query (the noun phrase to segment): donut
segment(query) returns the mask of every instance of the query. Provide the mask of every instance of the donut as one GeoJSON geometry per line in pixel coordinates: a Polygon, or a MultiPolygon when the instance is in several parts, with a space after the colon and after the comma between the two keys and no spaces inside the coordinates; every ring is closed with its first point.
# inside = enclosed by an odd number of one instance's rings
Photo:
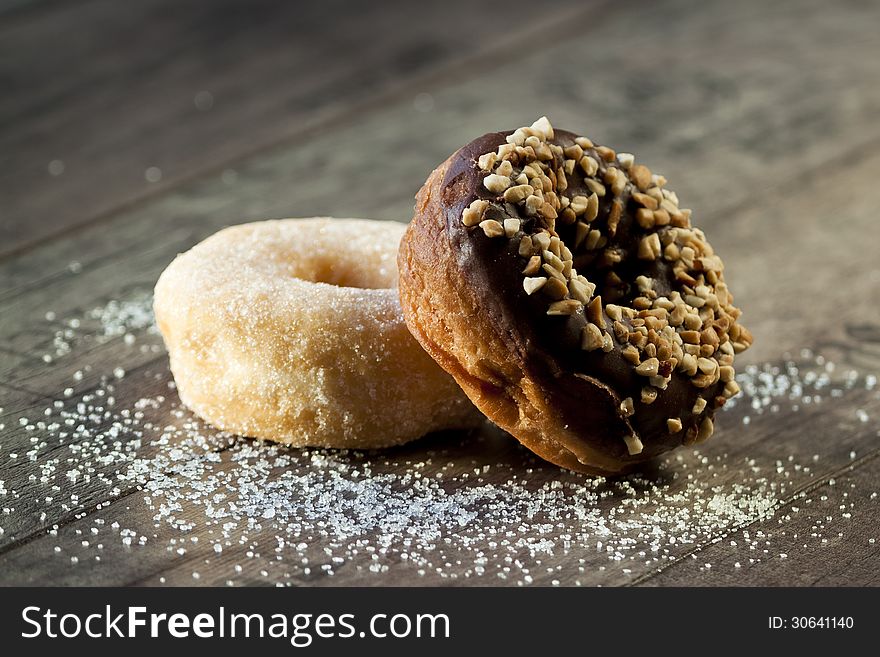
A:
{"type": "Polygon", "coordinates": [[[633,157],[567,131],[555,130],[544,116],[529,127],[485,135],[464,146],[433,171],[416,197],[415,215],[404,236],[398,258],[402,307],[407,325],[428,353],[450,373],[484,415],[542,458],[569,469],[596,474],[619,474],[668,450],[702,441],[712,435],[714,411],[738,391],[733,365],[734,355],[748,347],[753,337],[737,320],[740,315],[723,277],[723,264],[665,180],[633,157]]]}
{"type": "Polygon", "coordinates": [[[396,253],[405,225],[396,222],[353,219],[312,218],[265,221],[234,226],[220,231],[176,258],[161,275],[155,287],[154,312],[170,357],[170,366],[181,401],[191,410],[217,428],[241,435],[301,446],[367,449],[401,444],[436,430],[471,427],[480,416],[453,380],[420,347],[404,324],[397,293],[396,253]]]}

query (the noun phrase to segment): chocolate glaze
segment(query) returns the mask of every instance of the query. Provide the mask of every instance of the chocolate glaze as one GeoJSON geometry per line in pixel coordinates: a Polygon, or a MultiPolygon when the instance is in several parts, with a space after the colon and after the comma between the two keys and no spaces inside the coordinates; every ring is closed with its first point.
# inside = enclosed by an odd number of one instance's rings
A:
{"type": "MultiPolygon", "coordinates": [[[[496,200],[481,182],[486,175],[475,163],[480,155],[497,150],[510,132],[489,133],[467,145],[451,157],[442,188],[447,236],[466,284],[476,290],[485,303],[485,307],[498,324],[498,334],[519,357],[524,371],[546,391],[549,407],[558,411],[558,421],[595,449],[622,463],[639,463],[682,444],[689,429],[692,436],[703,417],[714,415],[714,408],[721,403],[722,383],[700,390],[682,373],[674,372],[666,390],[658,391],[658,397],[650,406],[640,401],[641,390],[647,383],[620,354],[621,345],[610,330],[612,320],[606,317],[615,347],[611,352],[585,351],[580,347],[582,330],[587,321],[582,311],[570,316],[547,316],[547,299],[539,293],[529,296],[524,292],[522,270],[525,260],[518,255],[518,240],[488,238],[480,229],[465,227],[461,220],[462,212],[474,199],[496,200]],[[633,434],[633,428],[644,445],[643,453],[631,456],[622,437],[633,434]],[[622,398],[633,398],[635,414],[625,419],[618,409],[622,398]],[[683,430],[672,435],[667,431],[667,418],[681,418],[683,430]],[[691,413],[696,399],[702,396],[707,400],[706,410],[698,415],[691,413]]],[[[655,291],[664,296],[678,287],[670,265],[663,259],[648,261],[638,259],[635,251],[644,233],[635,220],[637,206],[626,191],[624,210],[615,235],[608,243],[623,249],[623,260],[613,267],[622,280],[631,283],[641,274],[655,279],[655,291]]],[[[575,268],[597,286],[596,295],[603,295],[606,270],[600,270],[575,254],[575,268]]],[[[591,223],[604,233],[612,198],[610,193],[600,200],[598,218],[591,223]]],[[[527,233],[535,219],[522,214],[516,205],[506,204],[506,216],[520,218],[527,233]]],[[[590,194],[580,178],[572,176],[565,195],[590,194]]],[[[564,147],[572,145],[577,135],[556,129],[554,142],[564,147]]],[[[572,247],[574,226],[556,225],[561,240],[572,247]]],[[[638,293],[626,292],[612,303],[627,306],[638,293]]],[[[578,445],[567,445],[576,454],[578,445]]]]}

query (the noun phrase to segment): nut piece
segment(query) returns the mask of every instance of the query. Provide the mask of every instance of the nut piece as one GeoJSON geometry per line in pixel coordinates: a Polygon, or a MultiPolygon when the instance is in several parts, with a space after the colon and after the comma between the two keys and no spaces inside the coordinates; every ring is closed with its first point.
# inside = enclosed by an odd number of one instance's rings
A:
{"type": "Polygon", "coordinates": [[[652,175],[650,170],[645,165],[635,164],[630,168],[629,173],[630,177],[639,189],[641,191],[646,191],[652,181],[652,175]]]}
{"type": "Polygon", "coordinates": [[[593,176],[597,173],[599,165],[597,160],[587,154],[580,159],[579,164],[587,176],[593,176]]]}
{"type": "Polygon", "coordinates": [[[496,174],[490,174],[484,179],[483,183],[487,190],[497,194],[500,194],[510,187],[512,181],[508,177],[496,174]]]}
{"type": "Polygon", "coordinates": [[[555,302],[550,304],[547,315],[571,315],[577,312],[578,309],[582,307],[582,304],[578,301],[574,299],[566,299],[564,300],[555,302]]]}
{"type": "Polygon", "coordinates": [[[723,395],[727,398],[731,398],[739,394],[741,390],[740,387],[735,380],[731,380],[726,383],[723,390],[723,395]]]}
{"type": "Polygon", "coordinates": [[[484,220],[479,224],[486,236],[491,238],[505,236],[505,231],[501,223],[495,220],[484,220]]]}
{"type": "Polygon", "coordinates": [[[587,351],[593,351],[603,347],[603,333],[595,324],[587,323],[582,330],[581,343],[581,348],[587,351]]]}
{"type": "Polygon", "coordinates": [[[649,358],[638,365],[635,369],[636,373],[642,376],[650,377],[655,376],[658,374],[660,363],[657,358],[649,358]]]}
{"type": "Polygon", "coordinates": [[[709,438],[712,434],[714,430],[714,426],[713,422],[709,417],[705,417],[700,425],[698,433],[696,438],[696,442],[702,442],[709,438]]]}
{"type": "Polygon", "coordinates": [[[531,185],[526,184],[522,184],[507,188],[503,195],[504,200],[510,203],[518,203],[532,194],[534,190],[531,185]]]}
{"type": "Polygon", "coordinates": [[[523,280],[523,286],[527,295],[531,295],[535,292],[540,289],[546,284],[548,279],[545,277],[528,277],[523,280]]]}
{"type": "Polygon", "coordinates": [[[533,276],[541,270],[542,261],[540,256],[535,255],[531,257],[526,266],[523,270],[522,273],[527,276],[533,276]]]}
{"type": "Polygon", "coordinates": [[[620,407],[621,412],[624,417],[631,417],[634,413],[634,403],[632,397],[627,397],[621,402],[620,407]]]}
{"type": "Polygon", "coordinates": [[[634,456],[640,454],[643,450],[644,446],[638,437],[634,435],[624,436],[623,439],[626,444],[627,448],[629,454],[634,456]]]}
{"type": "Polygon", "coordinates": [[[641,393],[641,399],[642,403],[647,404],[651,404],[657,399],[658,395],[658,390],[653,387],[647,386],[642,388],[641,393]]]}
{"type": "Polygon", "coordinates": [[[591,323],[596,325],[602,329],[606,329],[606,324],[602,308],[602,301],[601,296],[596,296],[589,304],[587,307],[587,318],[591,323]]]}
{"type": "Polygon", "coordinates": [[[568,293],[568,289],[565,283],[558,278],[549,278],[543,289],[543,292],[555,300],[562,300],[568,293]]]}
{"type": "Polygon", "coordinates": [[[655,260],[661,255],[661,245],[659,237],[656,233],[652,233],[641,239],[638,248],[638,258],[648,260],[655,260]]]}
{"type": "Polygon", "coordinates": [[[667,421],[667,427],[668,431],[672,434],[677,433],[681,431],[683,427],[682,422],[679,418],[668,418],[667,421]]]}
{"type": "Polygon", "coordinates": [[[542,116],[530,126],[532,129],[537,131],[542,135],[545,140],[552,140],[554,137],[554,131],[551,124],[546,116],[542,116]]]}
{"type": "Polygon", "coordinates": [[[584,304],[588,304],[596,286],[591,287],[583,283],[579,279],[573,278],[568,282],[569,292],[572,298],[577,300],[584,304]]]}
{"type": "Polygon", "coordinates": [[[521,226],[521,222],[520,219],[514,218],[505,218],[503,225],[505,236],[509,238],[513,238],[519,231],[521,226]]]}
{"type": "Polygon", "coordinates": [[[462,221],[464,225],[469,227],[477,225],[482,221],[482,217],[489,205],[488,201],[477,199],[470,204],[462,213],[462,221]]]}
{"type": "Polygon", "coordinates": [[[480,156],[478,160],[478,165],[480,169],[487,172],[491,170],[492,167],[498,159],[498,155],[494,152],[490,152],[480,156]]]}

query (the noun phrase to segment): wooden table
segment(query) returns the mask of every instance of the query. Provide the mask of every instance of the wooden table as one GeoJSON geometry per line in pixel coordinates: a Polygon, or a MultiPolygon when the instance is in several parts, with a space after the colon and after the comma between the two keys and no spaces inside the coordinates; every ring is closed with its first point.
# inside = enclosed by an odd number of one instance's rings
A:
{"type": "Polygon", "coordinates": [[[803,1],[762,2],[552,3],[479,3],[347,3],[197,2],[89,0],[76,5],[34,0],[0,7],[0,484],[0,584],[122,584],[865,585],[879,584],[880,397],[872,374],[880,370],[880,220],[877,201],[880,176],[880,7],[872,3],[803,1]],[[790,368],[789,379],[747,374],[744,383],[763,384],[719,417],[717,435],[701,449],[674,455],[631,481],[596,482],[540,464],[498,431],[436,436],[380,455],[329,454],[350,484],[366,465],[386,483],[375,503],[407,499],[414,474],[436,478],[453,499],[474,502],[454,532],[449,509],[441,512],[435,548],[416,536],[417,551],[395,534],[383,550],[379,534],[335,540],[332,532],[284,527],[263,513],[225,531],[186,486],[176,525],[160,509],[172,491],[167,480],[151,498],[159,471],[135,479],[123,469],[171,449],[154,443],[165,427],[188,459],[198,448],[214,474],[240,469],[243,448],[290,460],[265,481],[282,481],[284,469],[318,482],[322,465],[308,457],[184,427],[195,420],[179,407],[159,338],[143,313],[156,277],[173,257],[224,225],[271,217],[325,215],[409,220],[415,191],[435,164],[476,135],[529,122],[540,116],[637,156],[667,177],[725,260],[728,279],[756,340],[737,368],[790,368]],[[64,418],[83,414],[78,404],[107,407],[64,436],[64,418]],[[532,494],[541,522],[520,506],[514,519],[503,506],[532,494]],[[112,427],[137,413],[142,437],[112,427]],[[211,439],[199,449],[190,439],[200,431],[211,439]],[[791,393],[779,386],[794,381],[806,386],[791,393]]]}

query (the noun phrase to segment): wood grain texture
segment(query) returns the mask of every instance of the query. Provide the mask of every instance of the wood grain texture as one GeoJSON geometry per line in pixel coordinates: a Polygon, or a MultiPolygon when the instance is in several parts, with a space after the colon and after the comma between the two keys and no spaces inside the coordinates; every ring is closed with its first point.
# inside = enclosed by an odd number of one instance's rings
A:
{"type": "MultiPolygon", "coordinates": [[[[467,29],[424,56],[414,70],[360,71],[401,62],[418,30],[387,42],[352,68],[352,51],[343,49],[323,77],[267,64],[282,50],[286,24],[272,25],[256,53],[243,35],[190,22],[193,15],[153,1],[122,17],[97,1],[87,5],[101,25],[159,25],[206,48],[229,41],[229,57],[248,52],[236,65],[205,70],[196,46],[181,47],[177,61],[138,42],[121,46],[133,53],[94,72],[96,88],[136,80],[131,93],[107,106],[125,114],[88,153],[80,140],[102,125],[85,78],[18,87],[0,102],[8,156],[36,160],[0,182],[23,226],[51,207],[72,207],[20,239],[19,245],[82,223],[81,228],[0,260],[0,478],[16,495],[0,518],[0,583],[123,584],[192,583],[223,584],[234,571],[237,584],[461,584],[388,556],[389,572],[376,575],[352,561],[330,579],[286,562],[271,566],[244,556],[247,546],[214,555],[207,527],[199,526],[182,556],[167,548],[179,535],[153,519],[142,492],[129,483],[108,494],[113,464],[64,487],[56,497],[78,503],[48,504],[38,474],[62,462],[69,445],[48,445],[27,459],[35,433],[23,431],[18,418],[37,419],[70,386],[73,400],[112,384],[116,408],[130,408],[139,398],[165,395],[169,403],[143,411],[155,425],[187,422],[173,413],[174,394],[158,335],[136,329],[137,344],[93,337],[102,327],[94,312],[113,300],[144,297],[173,256],[224,225],[268,217],[322,214],[408,220],[414,193],[429,170],[454,149],[482,132],[519,125],[547,112],[554,122],[626,151],[665,174],[725,260],[728,277],[756,342],[741,362],[781,364],[807,347],[838,363],[838,384],[849,367],[868,374],[880,370],[880,311],[871,301],[880,278],[873,187],[880,173],[880,51],[874,33],[878,8],[860,3],[706,3],[665,2],[646,7],[589,8],[556,39],[540,38],[527,49],[508,49],[502,32],[489,38],[505,57],[468,60],[467,29]],[[113,518],[148,538],[143,546],[126,547],[111,530],[100,529],[101,561],[80,544],[99,518],[113,518]],[[274,90],[254,105],[223,101],[296,72],[307,76],[300,90],[274,90]],[[83,169],[46,180],[45,162],[62,143],[83,157],[83,169]],[[143,196],[143,169],[152,153],[166,153],[164,185],[143,196]],[[215,108],[198,114],[192,104],[193,81],[210,79],[215,108]],[[139,106],[149,89],[189,90],[154,106],[139,106]],[[48,125],[69,122],[70,130],[33,141],[40,115],[48,125]],[[70,354],[55,357],[57,333],[69,329],[70,318],[81,323],[69,336],[70,354]],[[369,97],[379,99],[355,114],[339,108],[369,97]],[[415,93],[429,94],[431,105],[413,106],[415,93]],[[118,155],[122,142],[134,145],[129,155],[118,155]],[[113,380],[114,368],[127,370],[124,379],[113,380]],[[101,177],[101,187],[83,183],[101,177]]],[[[780,462],[786,472],[773,517],[711,531],[698,542],[666,546],[661,558],[632,556],[614,566],[597,550],[541,556],[531,575],[534,584],[624,585],[629,584],[877,584],[878,503],[876,499],[878,394],[858,386],[810,408],[786,403],[759,416],[742,404],[722,414],[714,440],[645,474],[668,498],[688,490],[687,473],[713,465],[711,484],[726,490],[741,480],[748,459],[771,479],[780,462]],[[772,545],[756,545],[762,531],[772,545]]],[[[541,464],[503,435],[488,429],[478,435],[435,437],[374,457],[377,468],[402,473],[405,461],[433,456],[428,475],[446,463],[458,475],[488,464],[487,484],[527,471],[534,484],[578,478],[541,464]]],[[[22,10],[4,34],[20,45],[67,25],[66,9],[47,4],[45,12],[22,10]]],[[[83,52],[94,58],[118,45],[82,38],[83,52]]],[[[596,513],[614,514],[624,501],[617,493],[596,503],[596,513]]],[[[218,469],[233,469],[234,451],[217,448],[218,469]]],[[[272,528],[252,531],[252,541],[271,545],[272,528]]],[[[486,576],[464,584],[514,584],[486,576]]],[[[534,34],[544,36],[552,11],[534,34]]]]}
{"type": "Polygon", "coordinates": [[[150,0],[122,10],[111,0],[93,0],[75,5],[37,5],[0,31],[0,76],[5,92],[0,100],[0,183],[4,191],[4,210],[0,225],[0,254],[14,252],[42,238],[73,228],[133,201],[153,195],[204,170],[222,170],[223,164],[284,138],[306,136],[327,121],[356,112],[378,98],[399,92],[411,103],[422,90],[418,82],[441,68],[459,65],[541,25],[557,24],[577,9],[576,3],[554,2],[526,30],[516,18],[529,4],[515,0],[500,17],[487,4],[459,2],[419,6],[399,1],[384,3],[381,14],[368,4],[334,0],[318,3],[239,2],[235,0],[213,2],[150,0]],[[489,20],[496,29],[483,29],[489,20]]]}

